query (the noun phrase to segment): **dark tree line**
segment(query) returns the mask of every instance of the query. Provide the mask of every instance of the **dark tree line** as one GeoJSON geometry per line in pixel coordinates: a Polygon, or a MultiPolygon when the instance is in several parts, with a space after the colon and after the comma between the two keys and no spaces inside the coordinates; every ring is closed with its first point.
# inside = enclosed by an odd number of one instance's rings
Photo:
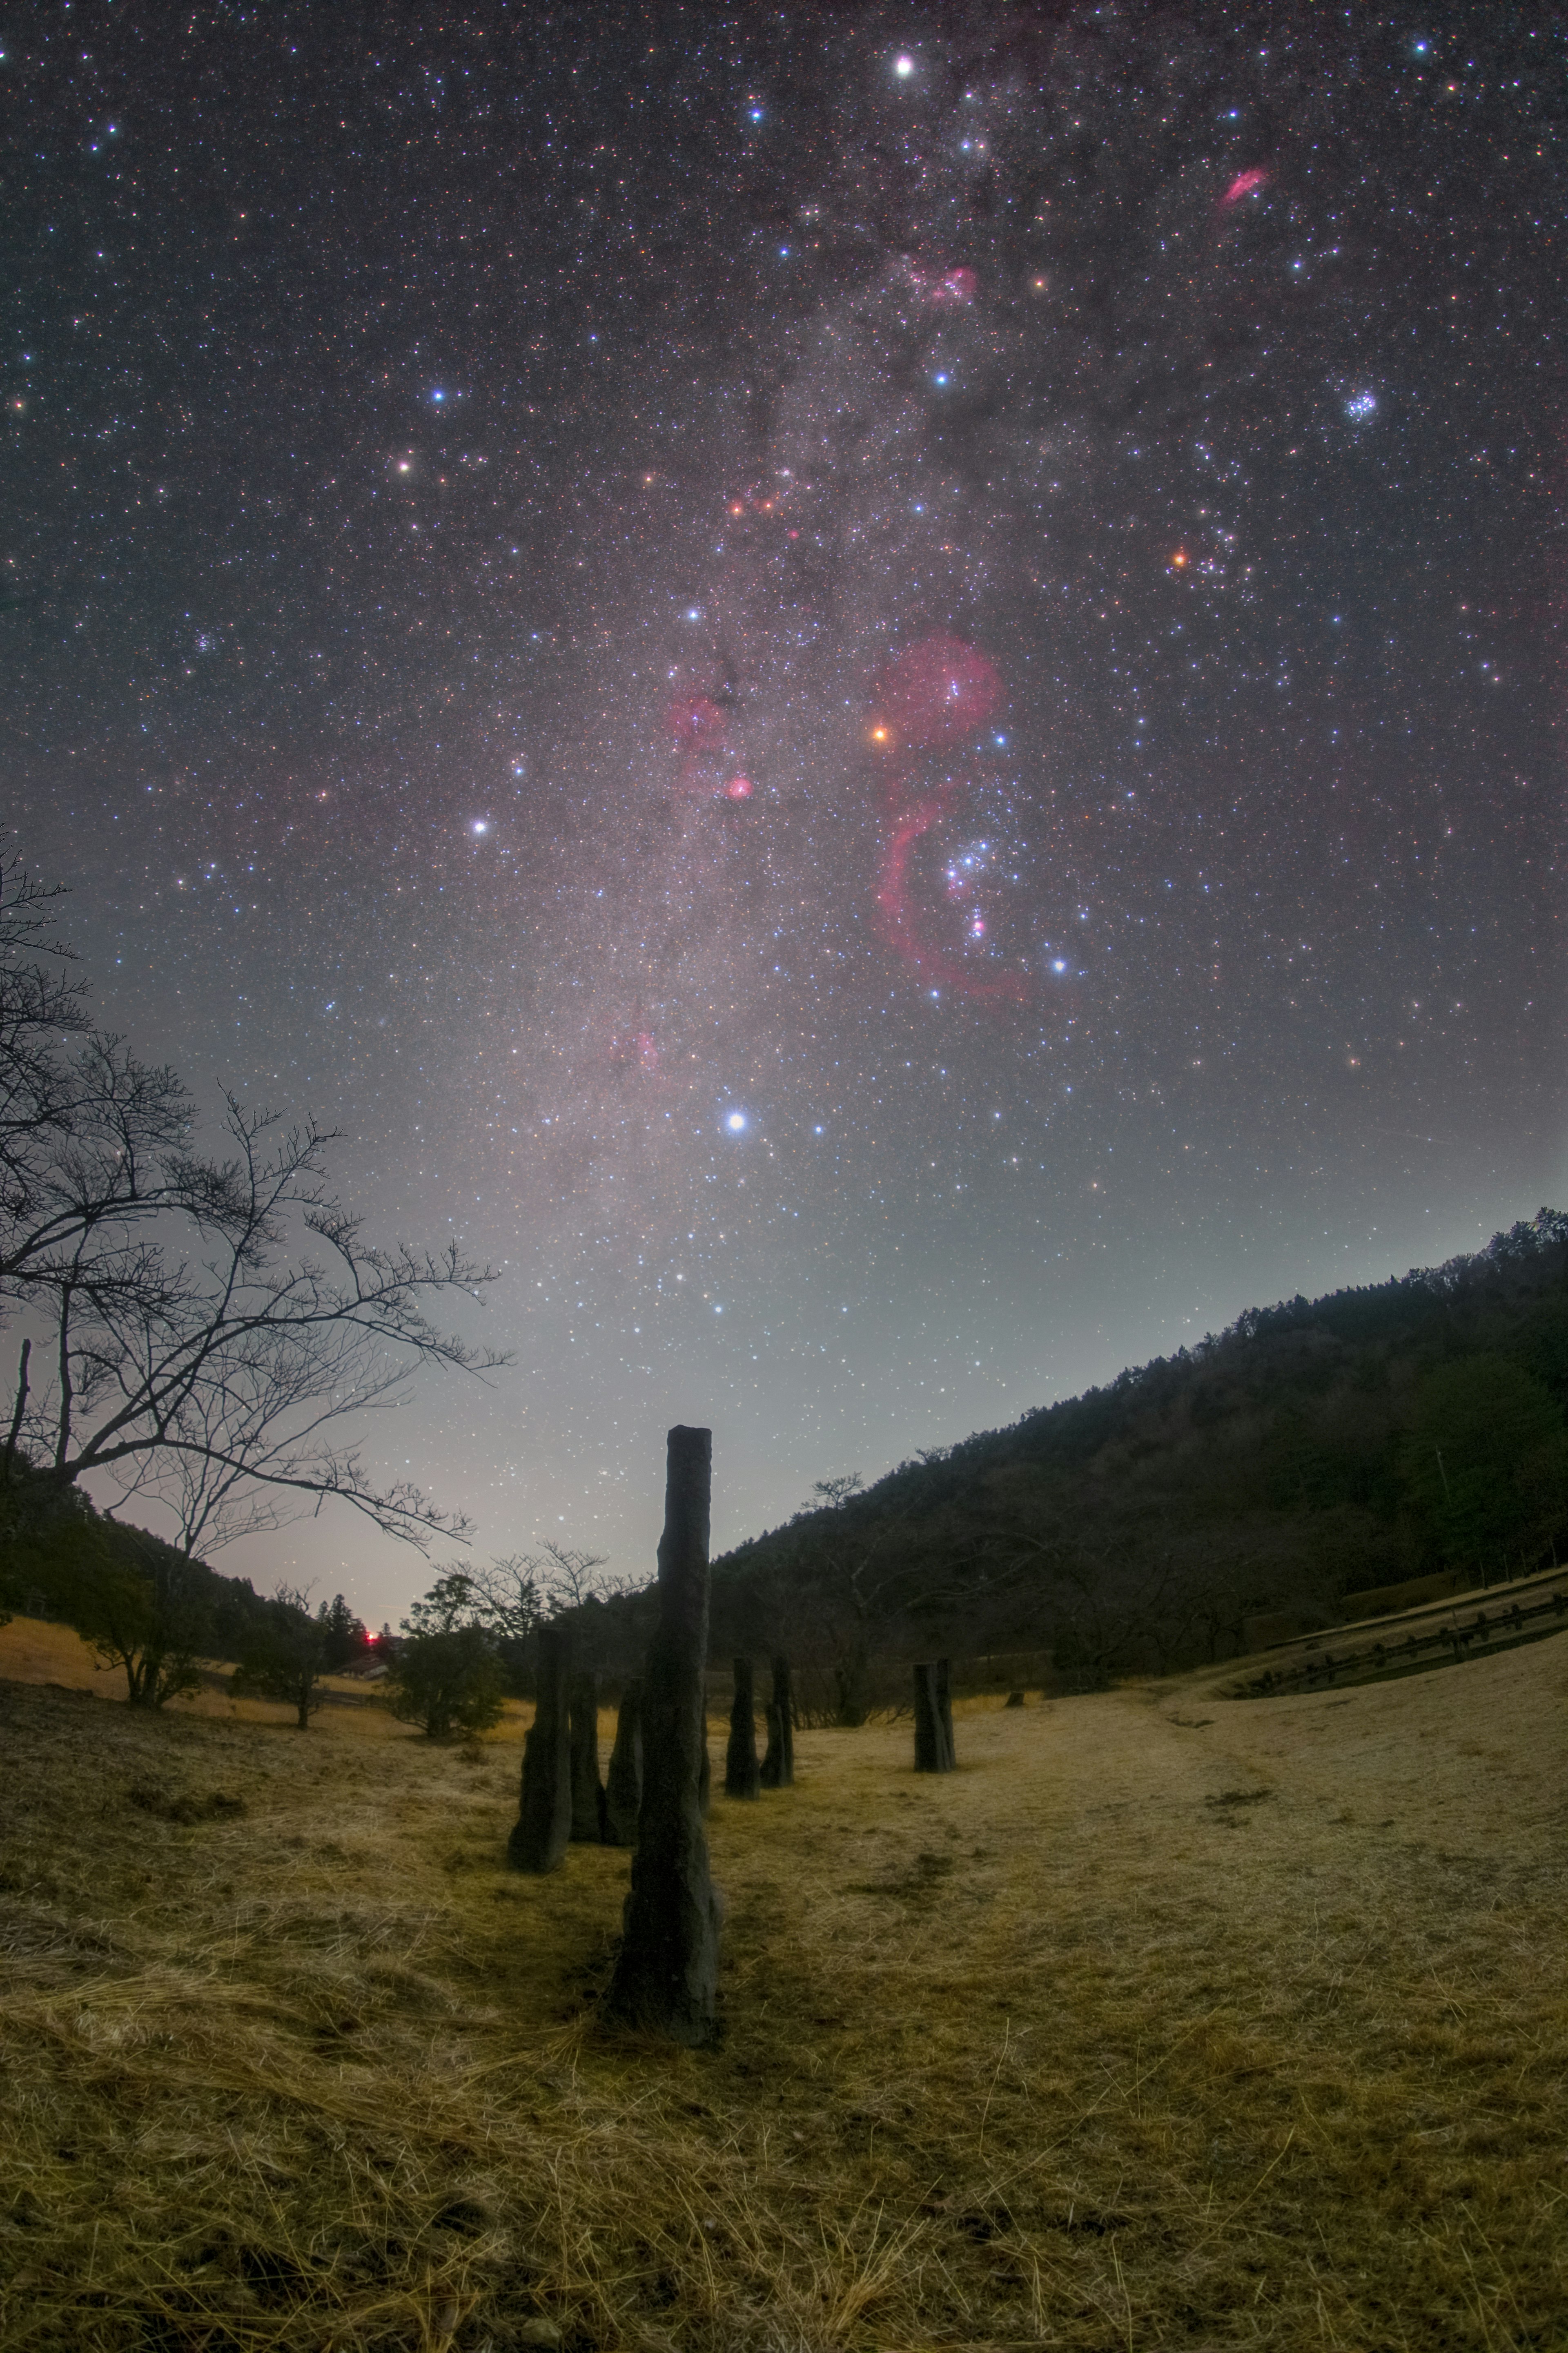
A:
{"type": "Polygon", "coordinates": [[[852,1723],[905,1685],[887,1662],[939,1654],[1045,1651],[1069,1688],[1236,1654],[1250,1614],[1284,1608],[1327,1618],[1350,1595],[1445,1568],[1484,1583],[1551,1561],[1568,1535],[1568,1217],[1546,1209],[1474,1255],[1378,1285],[1248,1312],[1226,1333],[1001,1430],[907,1462],[868,1489],[854,1477],[823,1482],[804,1512],[714,1565],[714,1642],[739,1648],[786,1633],[799,1662],[803,1711],[852,1723]]]}

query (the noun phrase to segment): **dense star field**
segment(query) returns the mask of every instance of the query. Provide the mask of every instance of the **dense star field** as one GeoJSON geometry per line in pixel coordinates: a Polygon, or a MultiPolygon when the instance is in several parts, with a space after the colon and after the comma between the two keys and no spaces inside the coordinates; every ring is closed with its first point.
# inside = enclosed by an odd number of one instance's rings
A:
{"type": "MultiPolygon", "coordinates": [[[[717,1542],[784,1517],[824,1474],[881,1468],[1194,1338],[1249,1303],[1440,1260],[1563,1194],[1559,831],[1563,554],[1563,17],[1550,9],[487,7],[437,26],[428,10],[74,5],[29,11],[7,40],[4,844],[59,882],[102,1019],[197,1087],[312,1112],[344,1131],[335,1163],[372,1231],[462,1243],[502,1271],[475,1333],[517,1356],[490,1390],[437,1380],[374,1436],[377,1457],[476,1516],[482,1550],[562,1537],[650,1573],[665,1425],[714,1426],[717,1542]]],[[[397,1612],[422,1569],[352,1523],[323,1520],[285,1541],[289,1572],[343,1584],[367,1618],[397,1612]]],[[[277,1543],[225,1560],[270,1583],[277,1543]]]]}

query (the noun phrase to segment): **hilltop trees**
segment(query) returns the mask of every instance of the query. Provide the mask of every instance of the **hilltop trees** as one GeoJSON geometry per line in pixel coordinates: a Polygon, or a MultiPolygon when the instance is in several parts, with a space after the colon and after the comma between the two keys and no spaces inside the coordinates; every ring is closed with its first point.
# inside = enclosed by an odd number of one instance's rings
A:
{"type": "Polygon", "coordinates": [[[713,1607],[725,1634],[737,1635],[757,1612],[801,1629],[801,1662],[837,1710],[864,1694],[877,1660],[1043,1648],[1078,1685],[1235,1653],[1252,1613],[1284,1609],[1324,1622],[1345,1597],[1442,1568],[1495,1580],[1556,1556],[1568,1532],[1568,1216],[1550,1209],[1495,1238],[1484,1251],[1376,1286],[1248,1312],[1226,1334],[997,1430],[900,1465],[869,1488],[825,1481],[811,1507],[717,1564],[713,1607]]]}
{"type": "Polygon", "coordinates": [[[1405,1475],[1437,1535],[1446,1560],[1463,1566],[1538,1554],[1568,1513],[1568,1439],[1562,1412],[1546,1388],[1525,1368],[1490,1351],[1436,1368],[1421,1384],[1405,1451],[1405,1475]]]}
{"type": "Polygon", "coordinates": [[[467,1526],[405,1482],[383,1480],[367,1465],[355,1433],[364,1412],[405,1401],[413,1373],[432,1366],[484,1374],[505,1361],[431,1320],[437,1297],[475,1298],[494,1277],[458,1251],[371,1245],[328,1181],[325,1163],[335,1134],[308,1119],[293,1125],[226,1092],[216,1153],[197,1147],[195,1107],[174,1071],[143,1064],[119,1038],[89,1031],[81,985],[48,923],[54,899],[14,866],[0,870],[0,1310],[23,1327],[0,1429],[0,1484],[20,1459],[59,1493],[94,1474],[126,1504],[157,1499],[172,1514],[188,1556],[283,1522],[336,1497],[388,1534],[419,1544],[467,1526]]]}

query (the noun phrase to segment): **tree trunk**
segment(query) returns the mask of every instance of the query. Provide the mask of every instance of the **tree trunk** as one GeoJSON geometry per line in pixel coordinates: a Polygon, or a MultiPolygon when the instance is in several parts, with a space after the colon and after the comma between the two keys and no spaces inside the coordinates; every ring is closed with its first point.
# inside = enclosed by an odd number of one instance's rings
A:
{"type": "Polygon", "coordinates": [[[725,1794],[731,1798],[756,1799],[760,1788],[759,1765],[756,1753],[753,1671],[751,1659],[737,1657],[733,1662],[735,1690],[726,1758],[725,1794]]]}
{"type": "Polygon", "coordinates": [[[760,1770],[760,1786],[770,1788],[793,1786],[793,1739],[794,1719],[793,1696],[789,1662],[782,1656],[775,1656],[772,1662],[773,1696],[766,1707],[767,1747],[760,1770]]]}
{"type": "Polygon", "coordinates": [[[668,1432],[665,1525],[658,1549],[658,1621],[647,1654],[643,1681],[644,1786],[623,1936],[606,2005],[613,2014],[688,2046],[710,2042],[715,2031],[721,1901],[711,1883],[700,1800],[700,1767],[706,1749],[704,1679],[708,1640],[711,1432],[679,1426],[668,1432]]]}
{"type": "Polygon", "coordinates": [[[641,1683],[634,1679],[626,1688],[618,1712],[616,1734],[606,1777],[605,1796],[605,1842],[631,1849],[637,1844],[643,1778],[643,1746],[641,1726],[641,1683]]]}
{"type": "Polygon", "coordinates": [[[913,1688],[916,1772],[942,1773],[954,1770],[948,1661],[915,1664],[913,1671],[913,1688]]]}
{"type": "Polygon", "coordinates": [[[605,1795],[600,1774],[598,1748],[598,1692],[596,1677],[588,1672],[573,1676],[570,1686],[571,1841],[602,1844],[605,1838],[605,1795]]]}
{"type": "Polygon", "coordinates": [[[569,1643],[563,1630],[546,1626],[539,1630],[538,1694],[534,1722],[525,1739],[520,1815],[509,1840],[508,1857],[514,1868],[539,1874],[554,1871],[563,1861],[572,1829],[572,1763],[568,1696],[569,1643]]]}

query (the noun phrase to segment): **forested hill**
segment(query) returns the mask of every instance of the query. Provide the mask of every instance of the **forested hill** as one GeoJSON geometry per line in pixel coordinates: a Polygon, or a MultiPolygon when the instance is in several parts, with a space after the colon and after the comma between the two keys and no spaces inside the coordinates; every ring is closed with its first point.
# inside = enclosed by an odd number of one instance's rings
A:
{"type": "Polygon", "coordinates": [[[1475,1254],[1376,1285],[1247,1312],[1226,1332],[1012,1424],[903,1463],[879,1482],[741,1546],[715,1564],[715,1636],[747,1641],[786,1634],[838,1663],[942,1641],[969,1651],[1047,1645],[1100,1673],[1233,1652],[1246,1614],[1280,1607],[1328,1609],[1337,1597],[1447,1567],[1510,1575],[1553,1555],[1568,1530],[1568,1214],[1544,1209],[1475,1254]]]}

